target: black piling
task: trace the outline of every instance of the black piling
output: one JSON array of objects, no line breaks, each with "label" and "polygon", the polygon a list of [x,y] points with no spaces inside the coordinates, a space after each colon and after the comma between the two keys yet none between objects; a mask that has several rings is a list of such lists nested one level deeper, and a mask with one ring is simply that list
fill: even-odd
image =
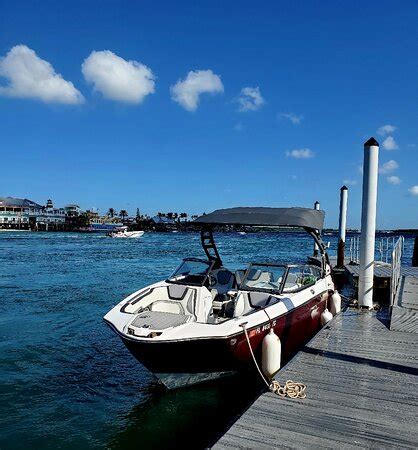
[{"label": "black piling", "polygon": [[412,261],[412,266],[414,267],[418,267],[418,236],[416,236],[415,239],[414,243],[414,247]]}]

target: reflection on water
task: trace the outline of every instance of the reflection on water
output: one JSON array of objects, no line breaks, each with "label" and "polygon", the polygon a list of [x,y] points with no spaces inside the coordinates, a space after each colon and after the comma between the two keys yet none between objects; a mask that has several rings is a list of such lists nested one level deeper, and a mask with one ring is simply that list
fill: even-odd
[{"label": "reflection on water", "polygon": [[116,449],[143,448],[182,448],[186,447],[205,448],[215,442],[222,432],[228,428],[233,418],[243,412],[252,402],[262,387],[254,377],[248,376],[237,376],[213,382],[173,391],[159,390],[149,401],[139,404],[129,411],[125,418],[125,424],[122,430],[118,431],[107,443],[108,447]]},{"label": "reflection on water", "polygon": [[[0,253],[3,262],[0,272],[0,437],[0,448],[70,449],[77,448],[156,448],[191,445],[195,448],[208,446],[228,424],[233,416],[242,412],[262,386],[247,377],[226,379],[218,382],[171,392],[164,391],[152,376],[129,353],[118,338],[102,321],[103,315],[115,304],[130,293],[144,286],[165,278],[178,264],[181,258],[188,256],[203,256],[198,235],[185,233],[147,234],[139,240],[110,239],[102,235],[63,233],[0,233]],[[227,234],[216,236],[225,265],[234,270],[253,260],[302,261],[312,252],[312,241],[302,233],[249,233],[245,235]],[[410,262],[412,251],[412,239],[407,239],[405,244],[406,258]],[[336,236],[327,236],[333,249],[336,245]]]}]

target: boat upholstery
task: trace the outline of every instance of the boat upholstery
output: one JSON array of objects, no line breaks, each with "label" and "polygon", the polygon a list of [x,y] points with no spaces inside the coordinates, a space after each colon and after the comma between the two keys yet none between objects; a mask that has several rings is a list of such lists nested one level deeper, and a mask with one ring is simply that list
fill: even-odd
[{"label": "boat upholstery", "polygon": [[170,285],[157,287],[148,292],[137,299],[133,300],[131,303],[124,306],[124,312],[129,313],[133,313],[140,312],[145,309],[158,312],[159,312],[192,316],[195,318],[196,300],[197,294],[196,289],[187,286],[171,284]]},{"label": "boat upholstery", "polygon": [[216,283],[212,288],[216,289],[217,293],[224,294],[231,290],[234,286],[235,285],[235,281],[234,274],[230,271],[226,269],[222,268],[215,272],[214,274],[214,278],[215,276],[217,282]]},{"label": "boat upholstery", "polygon": [[150,310],[177,314],[190,315],[195,316],[195,307],[196,291],[188,286],[178,285],[171,285],[167,286],[167,294],[168,298],[159,298],[150,304]]},{"label": "boat upholstery", "polygon": [[260,308],[264,307],[269,306],[280,300],[267,293],[259,292],[248,292],[247,294],[249,301],[250,305],[254,308]]},{"label": "boat upholstery", "polygon": [[235,278],[237,286],[239,286],[242,282],[245,274],[245,270],[236,270],[235,273]]},{"label": "boat upholstery", "polygon": [[234,312],[234,317],[239,317],[254,311],[254,309],[263,308],[274,304],[280,302],[280,298],[271,295],[267,293],[257,292],[241,292],[238,296],[236,300]]},{"label": "boat upholstery", "polygon": [[298,290],[301,286],[298,274],[289,272],[286,278],[285,284],[284,285],[283,292],[292,292]]},{"label": "boat upholstery", "polygon": [[259,285],[261,283],[267,283],[271,282],[271,274],[268,272],[263,271],[256,269],[251,269],[251,270],[246,280],[246,285],[250,287]]}]

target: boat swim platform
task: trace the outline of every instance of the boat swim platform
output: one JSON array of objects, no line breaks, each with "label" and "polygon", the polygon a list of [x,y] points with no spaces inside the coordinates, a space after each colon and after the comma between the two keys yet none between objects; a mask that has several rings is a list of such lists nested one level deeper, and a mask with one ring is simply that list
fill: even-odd
[{"label": "boat swim platform", "polygon": [[389,310],[373,311],[360,311],[356,309],[348,309],[335,317],[285,366],[279,371],[275,378],[283,385],[288,380],[305,383],[307,387],[305,399],[284,398],[270,392],[263,393],[214,445],[214,449],[247,448],[392,448],[418,448],[418,350],[416,334],[389,330]]}]

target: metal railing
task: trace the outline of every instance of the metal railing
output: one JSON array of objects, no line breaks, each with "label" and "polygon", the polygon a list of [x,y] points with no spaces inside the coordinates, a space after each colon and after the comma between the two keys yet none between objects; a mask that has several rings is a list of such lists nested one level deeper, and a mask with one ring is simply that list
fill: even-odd
[{"label": "metal railing", "polygon": [[[398,242],[400,237],[381,237],[380,239],[376,239],[375,246],[375,261],[391,264],[393,256],[393,251]],[[355,236],[350,238],[349,244],[349,254],[350,262],[353,263],[359,264],[360,244],[360,237]],[[402,236],[402,252],[404,248],[404,240]]]},{"label": "metal railing", "polygon": [[350,240],[350,245],[349,249],[350,255],[350,262],[359,263],[360,243],[360,237],[351,237]]},{"label": "metal railing", "polygon": [[397,294],[401,277],[401,262],[402,254],[404,243],[404,237],[400,236],[397,241],[393,248],[392,252],[391,273],[390,291],[391,301],[391,305],[393,305]]}]

